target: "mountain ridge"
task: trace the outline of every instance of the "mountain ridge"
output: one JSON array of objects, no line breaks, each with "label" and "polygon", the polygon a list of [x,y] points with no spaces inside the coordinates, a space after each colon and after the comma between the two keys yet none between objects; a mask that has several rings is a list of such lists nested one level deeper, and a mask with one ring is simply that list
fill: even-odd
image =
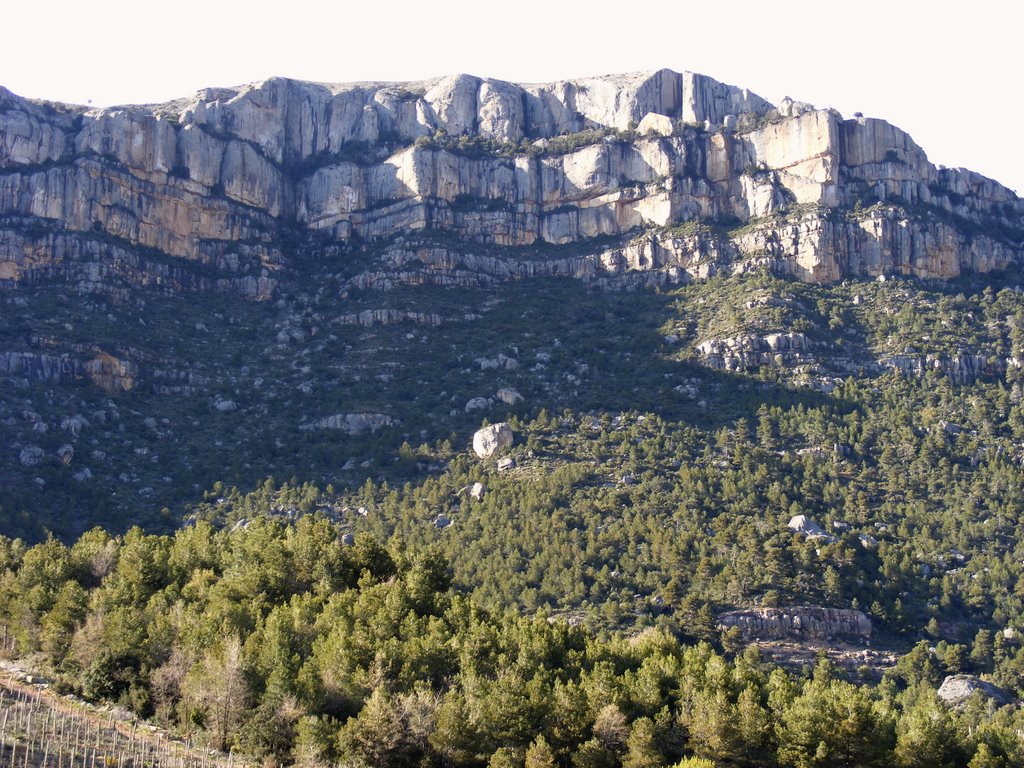
[{"label": "mountain ridge", "polygon": [[[183,272],[178,282],[269,299],[290,231],[335,242],[387,238],[412,229],[444,230],[468,242],[501,245],[566,244],[693,220],[750,224],[782,216],[790,231],[770,221],[756,242],[733,241],[744,256],[770,256],[778,271],[814,281],[885,272],[949,278],[963,269],[987,271],[1018,261],[1024,239],[1024,207],[1012,191],[973,172],[936,168],[907,134],[881,120],[853,118],[788,100],[775,107],[754,94],[698,74],[658,71],[525,87],[461,74],[411,85],[330,86],[273,78],[236,89],[209,89],[161,106],[62,111],[3,93],[0,129],[1,280],[18,282],[38,271],[82,271],[72,263],[121,263],[143,283],[168,279],[167,269]],[[685,244],[667,248],[664,266],[687,267],[695,252]],[[170,256],[173,262],[163,269],[124,252],[124,246]],[[852,218],[836,229],[821,212],[847,212]],[[627,258],[624,270],[644,270]],[[213,270],[205,282],[196,266]]]},{"label": "mountain ridge", "polygon": [[[128,510],[125,488],[159,510],[161,498],[194,496],[220,479],[246,486],[273,472],[333,481],[368,461],[368,445],[378,462],[406,441],[445,439],[479,425],[479,402],[489,418],[575,404],[590,389],[589,407],[635,408],[619,389],[631,376],[635,340],[663,367],[663,381],[643,387],[635,402],[701,418],[707,371],[745,375],[762,370],[826,392],[850,375],[945,373],[964,386],[981,377],[1008,377],[1024,358],[1011,323],[978,304],[975,319],[928,342],[891,331],[871,313],[896,313],[899,301],[939,306],[944,288],[850,289],[844,282],[896,277],[1001,281],[1020,264],[1024,237],[1022,203],[1010,190],[970,172],[936,168],[907,134],[886,123],[786,100],[776,107],[748,92],[699,75],[661,71],[522,87],[466,75],[425,81],[422,93],[395,85],[330,87],[277,78],[234,89],[210,89],[163,106],[90,110],[29,101],[0,91],[0,296],[9,310],[0,329],[0,375],[12,386],[2,403],[11,489],[68,489],[68,505],[80,508],[79,483]],[[340,447],[327,429],[299,430],[300,425],[348,424],[347,416],[368,414],[388,426]],[[242,459],[225,475],[196,457],[235,439]],[[514,386],[528,401],[509,409],[490,393]],[[837,287],[808,292],[785,288],[776,278]],[[316,444],[312,462],[274,461],[285,444],[304,459]],[[435,345],[438,359],[412,360],[422,344]],[[845,320],[860,329],[860,339],[833,333]],[[505,302],[517,302],[533,324],[528,330]],[[657,296],[712,281],[681,299]],[[644,296],[604,298],[607,290],[644,291]],[[511,140],[534,125],[551,135]],[[603,339],[588,339],[588,328],[603,318]],[[499,360],[503,362],[498,378],[479,362]],[[599,387],[596,371],[610,368],[615,375]],[[678,379],[682,362],[698,367]],[[591,319],[578,327],[573,312]]]},{"label": "mountain ridge", "polygon": [[[706,78],[661,72],[522,89],[466,75],[434,80],[419,93],[401,86],[339,90],[278,79],[153,108],[81,110],[0,95],[0,609],[4,649],[58,689],[122,706],[205,745],[278,765],[707,766],[946,765],[1001,768],[1024,764],[1024,599],[1024,215],[1016,194],[972,172],[936,168],[910,136],[889,124],[785,100],[776,107]],[[67,729],[7,698],[18,759],[52,758]]]}]

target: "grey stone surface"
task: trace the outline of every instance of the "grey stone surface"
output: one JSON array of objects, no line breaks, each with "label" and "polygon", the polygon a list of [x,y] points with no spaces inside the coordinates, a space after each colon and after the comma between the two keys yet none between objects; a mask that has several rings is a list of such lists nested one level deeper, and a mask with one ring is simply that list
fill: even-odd
[{"label": "grey stone surface", "polygon": [[477,431],[473,437],[473,450],[479,458],[488,458],[496,453],[508,449],[512,445],[514,436],[511,427],[506,423],[503,422],[487,426]]},{"label": "grey stone surface", "polygon": [[796,606],[781,608],[757,608],[728,612],[717,617],[719,627],[725,629],[736,627],[746,638],[773,639],[865,639],[870,637],[872,629],[870,619],[860,611],[809,606]]}]

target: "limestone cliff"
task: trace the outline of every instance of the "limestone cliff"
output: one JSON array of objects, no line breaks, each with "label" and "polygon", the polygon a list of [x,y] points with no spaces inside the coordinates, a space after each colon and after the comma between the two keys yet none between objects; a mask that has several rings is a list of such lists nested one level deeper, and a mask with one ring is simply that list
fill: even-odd
[{"label": "limestone cliff", "polygon": [[836,609],[811,606],[799,606],[787,608],[763,608],[735,611],[720,615],[716,621],[721,629],[738,628],[744,637],[752,639],[865,639],[870,637],[872,629],[871,620],[862,612],[848,609]]},{"label": "limestone cliff", "polygon": [[[416,230],[441,232],[473,245],[584,244],[594,238],[649,231],[625,246],[527,261],[480,255],[472,245],[432,256],[499,280],[525,270],[595,279],[633,277],[647,281],[677,281],[761,263],[811,282],[889,273],[934,277],[997,269],[1019,260],[1024,238],[1024,206],[1012,191],[969,171],[936,168],[907,134],[879,119],[851,118],[788,100],[775,107],[756,95],[697,74],[662,71],[525,86],[466,75],[415,83],[316,84],[275,78],[240,88],[207,89],[188,99],[157,105],[94,109],[30,101],[0,89],[0,283],[14,286],[57,277],[83,292],[117,293],[127,286],[153,286],[165,291],[212,290],[268,299],[295,253],[332,243],[385,239]],[[713,225],[703,236],[679,236],[670,226],[692,220]]]}]

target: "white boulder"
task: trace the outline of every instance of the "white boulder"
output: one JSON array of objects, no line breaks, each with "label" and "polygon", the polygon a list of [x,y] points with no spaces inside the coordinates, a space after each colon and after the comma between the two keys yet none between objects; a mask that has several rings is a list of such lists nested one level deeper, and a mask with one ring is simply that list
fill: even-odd
[{"label": "white boulder", "polygon": [[636,130],[639,135],[644,136],[650,133],[665,137],[671,136],[674,128],[672,119],[664,115],[653,113],[647,113],[641,120],[637,126]]},{"label": "white boulder", "polygon": [[21,465],[27,467],[31,467],[39,465],[44,460],[44,451],[40,447],[31,445],[25,447],[20,451],[19,458]]},{"label": "white boulder", "polygon": [[502,422],[482,428],[475,433],[473,439],[473,450],[479,458],[487,458],[498,452],[511,447],[513,440],[513,432],[507,423]]},{"label": "white boulder", "polygon": [[787,525],[788,528],[796,532],[811,535],[824,535],[825,533],[818,523],[804,515],[796,515],[791,518]]},{"label": "white boulder", "polygon": [[980,692],[983,697],[994,700],[996,704],[1001,706],[1010,702],[1012,698],[1006,691],[973,675],[959,674],[946,677],[937,692],[939,698],[951,706],[958,707],[963,705],[976,692]]},{"label": "white boulder", "polygon": [[466,402],[464,410],[467,413],[477,410],[483,410],[489,408],[489,403],[487,399],[482,397],[475,397]]}]

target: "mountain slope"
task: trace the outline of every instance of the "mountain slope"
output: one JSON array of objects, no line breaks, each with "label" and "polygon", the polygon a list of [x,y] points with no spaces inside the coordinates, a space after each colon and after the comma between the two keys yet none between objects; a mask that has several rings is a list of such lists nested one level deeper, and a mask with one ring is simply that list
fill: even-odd
[{"label": "mountain slope", "polygon": [[[1013,286],[1024,234],[1021,201],[1007,189],[967,171],[934,168],[907,134],[877,119],[850,118],[788,100],[775,107],[753,94],[696,74],[665,71],[524,86],[462,75],[423,83],[323,85],[276,79],[236,89],[210,89],[171,104],[91,110],[0,94],[0,288],[6,310],[0,324],[0,371],[10,384],[0,399],[5,450],[3,507],[9,530],[39,536],[42,527],[72,536],[97,521],[119,529],[134,521],[170,526],[214,482],[253,488],[267,475],[355,488],[366,478],[416,477],[416,471],[395,460],[403,443],[465,445],[482,418],[534,417],[542,408],[612,414],[639,409],[712,432],[740,417],[752,418],[762,401],[743,395],[750,375],[777,383],[795,403],[831,392],[847,377],[942,370],[961,386],[981,378],[1013,384],[1020,359],[1017,293],[1005,291],[992,303],[980,291]],[[837,284],[878,276],[950,279],[950,284]]]},{"label": "mountain slope", "polygon": [[[1008,696],[1024,693],[1024,537],[1024,294],[1021,275],[1024,209],[1014,193],[969,171],[935,168],[908,135],[882,121],[764,99],[700,75],[659,72],[523,86],[462,75],[423,83],[322,85],[276,79],[237,89],[212,89],[170,104],[90,110],[0,94],[0,608],[6,651],[37,656],[71,690],[120,702],[223,747],[321,764],[346,760],[406,762],[519,765],[530,756],[584,765],[659,764],[693,753],[741,765],[831,764],[831,749],[866,750],[856,764],[910,763],[922,743],[939,745],[937,764],[1019,764],[1020,710],[975,696],[961,716],[948,715],[933,690],[947,673],[986,675]],[[474,449],[476,429],[504,421],[513,439],[490,456]],[[861,731],[846,739],[827,718],[808,731],[818,713],[857,709]],[[794,670],[824,657],[813,677],[768,672],[749,645]],[[744,711],[751,729],[726,742],[724,725]],[[390,723],[407,734],[391,743],[371,729]],[[835,674],[884,683],[872,688],[833,680]],[[519,701],[514,729],[500,714]]]}]

